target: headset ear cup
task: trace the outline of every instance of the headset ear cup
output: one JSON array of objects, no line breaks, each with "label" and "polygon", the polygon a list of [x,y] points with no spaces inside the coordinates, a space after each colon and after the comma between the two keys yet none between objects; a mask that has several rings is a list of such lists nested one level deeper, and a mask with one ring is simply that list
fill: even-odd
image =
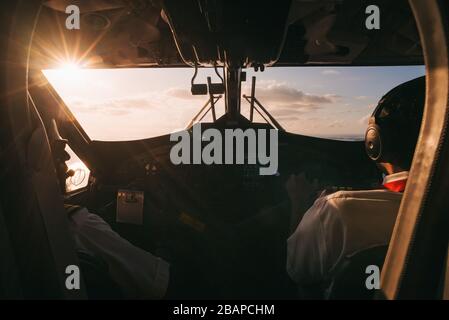
[{"label": "headset ear cup", "polygon": [[379,126],[375,124],[371,124],[368,128],[365,135],[365,150],[370,159],[374,161],[378,161],[382,158],[383,148],[381,135]]}]

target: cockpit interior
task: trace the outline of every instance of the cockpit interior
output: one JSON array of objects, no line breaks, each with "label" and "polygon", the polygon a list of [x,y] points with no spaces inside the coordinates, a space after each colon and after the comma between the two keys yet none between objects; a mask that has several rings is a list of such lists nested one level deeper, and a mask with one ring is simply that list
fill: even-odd
[{"label": "cockpit interior", "polygon": [[[380,264],[388,257],[383,269],[403,265],[404,278],[389,269],[382,279],[385,297],[413,296],[413,282],[426,253],[432,255],[427,270],[439,270],[446,261],[447,241],[439,227],[449,226],[443,210],[430,209],[432,201],[444,207],[442,194],[448,170],[443,168],[448,159],[445,120],[447,87],[429,89],[429,84],[449,80],[448,47],[447,5],[439,1],[399,0],[281,0],[275,1],[173,0],[49,0],[5,2],[2,12],[2,58],[2,85],[1,146],[1,224],[4,243],[0,297],[8,299],[117,299],[124,298],[109,276],[103,260],[73,249],[66,221],[71,208],[83,207],[102,218],[123,240],[170,263],[183,277],[176,285],[178,299],[280,299],[323,298],[322,286],[315,288],[316,295],[302,298],[286,271],[287,245],[292,207],[286,187],[289,176],[303,173],[322,190],[368,190],[381,187],[383,175],[365,153],[364,132],[369,115],[384,93],[401,83],[426,74],[427,97],[426,111],[433,105],[442,130],[422,133],[419,144],[421,157],[414,160],[416,190],[407,189],[401,208],[403,215],[413,203],[424,212],[433,211],[435,216],[418,220],[409,234],[403,222],[395,224],[399,233],[381,254]],[[260,175],[263,164],[249,161],[252,155],[246,152],[240,163],[173,163],[174,134],[182,132],[192,135],[198,126],[202,132],[213,129],[224,137],[229,130],[275,130],[277,139],[277,166],[274,174]],[[58,142],[69,148],[73,164],[65,177],[58,174],[54,150]],[[80,265],[83,290],[65,290],[65,265]],[[334,299],[366,298],[350,291],[350,282],[331,278],[336,284],[331,295]],[[443,244],[431,252],[411,238],[431,242],[429,225],[435,227],[434,235]],[[440,271],[419,294],[433,295],[442,282]],[[370,20],[372,6],[380,10],[380,27]],[[427,127],[440,128],[428,110]],[[269,137],[255,135],[255,144],[268,143]],[[425,151],[441,139],[439,151]],[[201,135],[197,145],[203,148],[208,144]],[[435,52],[438,38],[446,39]],[[430,14],[440,17],[429,22]],[[435,198],[426,198],[432,189]],[[240,152],[233,144],[233,154]]]}]

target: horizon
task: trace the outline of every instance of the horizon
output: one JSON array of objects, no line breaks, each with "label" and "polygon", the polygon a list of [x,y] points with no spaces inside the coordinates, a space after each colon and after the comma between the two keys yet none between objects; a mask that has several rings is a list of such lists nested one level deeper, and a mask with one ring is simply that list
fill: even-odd
[{"label": "horizon", "polygon": [[[190,81],[194,71],[189,68],[87,69],[77,69],[72,66],[67,68],[43,70],[45,76],[75,116],[91,139],[108,141],[133,140],[155,137],[184,129],[188,122],[200,109],[208,99],[208,96],[192,96],[190,92]],[[287,131],[302,135],[335,139],[363,139],[368,119],[381,97],[394,87],[404,82],[425,74],[425,66],[398,66],[396,67],[273,67],[257,73],[247,68],[247,81],[242,84],[242,94],[250,94],[250,80],[252,75],[257,75],[256,90],[256,97]],[[206,83],[206,76],[211,76],[213,82],[219,80],[213,69],[205,68],[199,70],[196,83]],[[224,98],[217,103],[217,118],[224,113]],[[249,117],[249,104],[242,98],[242,115]],[[209,113],[204,121],[212,121]],[[255,121],[263,120],[255,116]]]}]

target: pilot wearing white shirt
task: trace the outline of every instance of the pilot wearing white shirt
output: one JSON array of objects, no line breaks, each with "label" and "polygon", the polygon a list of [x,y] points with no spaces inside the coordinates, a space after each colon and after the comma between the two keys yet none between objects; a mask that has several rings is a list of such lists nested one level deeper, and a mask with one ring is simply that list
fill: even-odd
[{"label": "pilot wearing white shirt", "polygon": [[75,242],[76,249],[90,254],[99,258],[107,264],[109,275],[121,291],[123,298],[130,299],[160,299],[164,298],[168,290],[170,274],[170,266],[168,262],[132,244],[118,234],[99,216],[89,212],[85,207],[80,207],[69,215],[69,227]]},{"label": "pilot wearing white shirt", "polygon": [[[82,252],[106,265],[107,277],[110,287],[119,291],[117,298],[112,292],[112,298],[139,299],[161,299],[176,294],[176,288],[173,284],[173,269],[168,262],[132,244],[117,233],[99,216],[90,212],[86,207],[65,205],[68,214],[69,228],[76,249],[78,253]],[[55,140],[52,145],[52,149],[57,172],[62,192],[65,192],[65,179],[71,175],[66,163],[71,156],[64,150],[68,141],[60,137],[55,123],[54,131]],[[108,298],[102,290],[100,295],[95,291],[93,299],[98,299]],[[90,288],[88,283],[87,291],[98,288]]]},{"label": "pilot wearing white shirt", "polygon": [[368,156],[375,162],[384,175],[383,187],[377,190],[355,191],[341,191],[331,194],[322,193],[309,209],[305,208],[305,204],[314,191],[315,186],[308,182],[303,174],[291,177],[287,184],[287,189],[291,200],[294,231],[287,241],[287,271],[291,278],[302,288],[327,283],[331,280],[334,269],[338,268],[344,257],[358,251],[379,245],[385,245],[389,243],[408,175],[418,137],[424,107],[425,87],[425,77],[420,77],[394,88],[381,99],[371,117],[365,138],[365,145]]}]

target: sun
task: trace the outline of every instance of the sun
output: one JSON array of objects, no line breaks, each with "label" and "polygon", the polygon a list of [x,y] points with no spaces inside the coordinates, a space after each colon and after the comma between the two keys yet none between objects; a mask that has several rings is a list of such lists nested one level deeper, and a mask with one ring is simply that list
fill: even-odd
[{"label": "sun", "polygon": [[56,69],[53,69],[60,80],[61,80],[67,83],[76,84],[83,80],[83,70],[85,70],[83,64],[80,63],[75,61],[64,61],[59,63]]},{"label": "sun", "polygon": [[80,63],[69,61],[61,63],[58,69],[67,77],[72,79],[73,80],[78,80],[81,74],[82,66]]},{"label": "sun", "polygon": [[72,62],[66,62],[68,63],[63,63],[59,69],[61,69],[68,72],[76,72],[80,70],[81,68],[79,64]]}]

